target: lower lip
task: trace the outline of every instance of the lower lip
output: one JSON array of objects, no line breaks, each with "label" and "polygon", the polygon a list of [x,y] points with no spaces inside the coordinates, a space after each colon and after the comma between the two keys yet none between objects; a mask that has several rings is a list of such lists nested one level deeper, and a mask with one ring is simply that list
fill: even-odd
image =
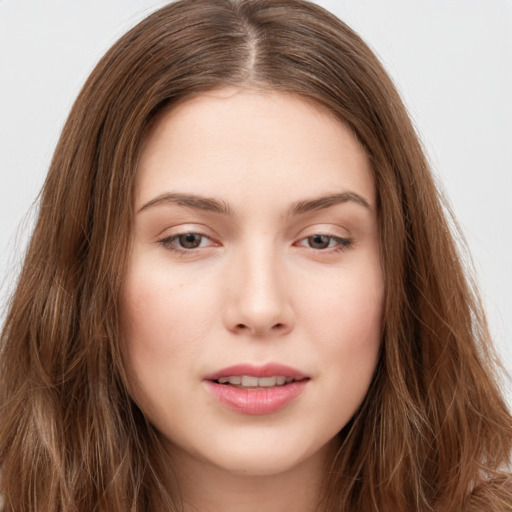
[{"label": "lower lip", "polygon": [[251,415],[264,415],[273,413],[282,409],[288,405],[303,392],[310,379],[305,379],[281,386],[270,388],[255,388],[241,389],[225,384],[221,384],[211,381],[204,381],[208,389],[223,405],[232,410],[241,413]]}]

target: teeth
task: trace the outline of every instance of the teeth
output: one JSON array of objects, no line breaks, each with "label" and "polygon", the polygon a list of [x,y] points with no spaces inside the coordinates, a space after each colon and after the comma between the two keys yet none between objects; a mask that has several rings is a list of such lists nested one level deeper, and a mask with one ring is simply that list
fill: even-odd
[{"label": "teeth", "polygon": [[287,378],[283,376],[276,376],[259,378],[252,376],[232,376],[228,377],[223,377],[218,379],[219,384],[227,384],[238,385],[244,387],[266,387],[281,386],[289,383],[293,381],[293,378]]},{"label": "teeth", "polygon": [[[261,378],[257,379],[258,383],[258,385],[264,387],[269,386],[275,386],[276,384],[276,377],[268,377],[264,378]],[[242,381],[242,385],[246,385],[244,381],[245,377]]]},{"label": "teeth", "polygon": [[228,383],[233,384],[241,384],[242,380],[242,378],[240,377],[236,377],[232,376],[234,377],[226,377],[220,378],[219,377],[218,382],[222,384]]},{"label": "teeth", "polygon": [[247,387],[257,387],[259,379],[255,377],[247,376],[243,376],[242,379],[242,386]]}]

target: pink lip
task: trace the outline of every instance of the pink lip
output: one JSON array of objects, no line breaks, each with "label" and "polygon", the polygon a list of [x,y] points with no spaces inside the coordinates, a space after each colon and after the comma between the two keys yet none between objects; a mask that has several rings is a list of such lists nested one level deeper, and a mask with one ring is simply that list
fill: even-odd
[{"label": "pink lip", "polygon": [[306,378],[308,376],[291,367],[276,363],[269,363],[261,366],[257,366],[249,364],[240,364],[224,368],[214,373],[205,376],[204,379],[209,381],[216,380],[223,377],[238,376],[252,376],[260,378],[264,377],[281,376],[288,378],[292,378],[296,380],[301,380]]},{"label": "pink lip", "polygon": [[[287,366],[271,363],[263,366],[256,366],[248,364],[235,365],[221,370],[205,377],[205,384],[209,392],[222,404],[231,410],[248,415],[264,415],[276,412],[284,408],[301,394],[310,380],[307,376],[297,370]],[[213,382],[219,378],[233,376],[242,376],[244,375],[259,377],[282,376],[297,380],[286,385],[269,388],[251,388],[243,389]]]}]

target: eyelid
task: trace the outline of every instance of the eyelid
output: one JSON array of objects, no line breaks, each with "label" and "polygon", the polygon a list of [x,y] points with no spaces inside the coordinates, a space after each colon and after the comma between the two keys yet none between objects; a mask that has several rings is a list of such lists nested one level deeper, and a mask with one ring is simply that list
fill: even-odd
[{"label": "eyelid", "polygon": [[157,236],[157,238],[163,238],[190,233],[195,233],[200,234],[206,237],[211,238],[216,236],[215,232],[208,226],[199,222],[188,221],[190,222],[178,222],[165,226],[165,228],[161,230]]}]

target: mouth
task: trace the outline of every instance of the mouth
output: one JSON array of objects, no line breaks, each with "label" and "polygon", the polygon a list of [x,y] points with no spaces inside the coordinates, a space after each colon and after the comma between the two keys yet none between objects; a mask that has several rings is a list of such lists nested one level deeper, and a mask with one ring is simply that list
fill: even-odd
[{"label": "mouth", "polygon": [[238,365],[227,368],[205,377],[204,381],[208,390],[218,401],[221,405],[235,412],[252,415],[262,415],[274,413],[286,407],[298,398],[303,392],[311,378],[293,368],[278,364],[268,364],[263,366],[243,365]]}]

